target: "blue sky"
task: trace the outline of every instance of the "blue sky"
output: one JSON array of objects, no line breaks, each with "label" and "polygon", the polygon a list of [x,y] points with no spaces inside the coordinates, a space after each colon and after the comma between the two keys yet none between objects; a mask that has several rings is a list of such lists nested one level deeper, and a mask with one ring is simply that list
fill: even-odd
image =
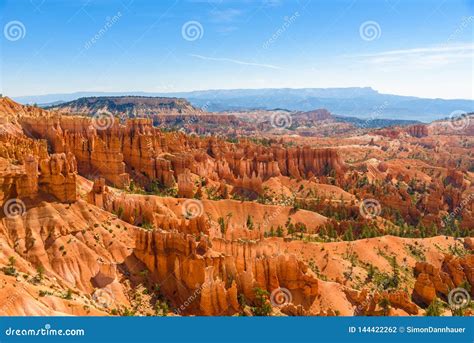
[{"label": "blue sky", "polygon": [[269,0],[265,1],[197,0],[180,1],[110,0],[73,1],[55,0],[0,0],[1,26],[3,33],[1,39],[2,93],[11,96],[32,95],[81,91],[135,91],[166,92],[229,88],[330,87],[370,86],[383,93],[444,98],[473,98],[474,1],[404,0],[353,1],[349,0],[316,1],[300,0],[287,1]]}]

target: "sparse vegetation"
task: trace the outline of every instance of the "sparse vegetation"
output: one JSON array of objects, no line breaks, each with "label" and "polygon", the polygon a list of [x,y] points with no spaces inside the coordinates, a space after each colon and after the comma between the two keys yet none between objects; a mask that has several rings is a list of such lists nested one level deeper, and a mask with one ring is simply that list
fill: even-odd
[{"label": "sparse vegetation", "polygon": [[258,316],[268,316],[272,312],[272,308],[269,299],[269,292],[258,287],[254,289],[256,299],[255,300],[255,306],[252,306],[251,308],[253,315]]},{"label": "sparse vegetation", "polygon": [[15,276],[18,274],[16,269],[15,267],[16,261],[15,257],[11,256],[10,256],[8,260],[9,261],[6,267],[3,268],[3,271],[5,275],[11,276]]},{"label": "sparse vegetation", "polygon": [[68,300],[72,300],[72,294],[73,294],[71,289],[68,289],[64,295],[63,296],[64,299]]},{"label": "sparse vegetation", "polygon": [[436,298],[432,301],[432,302],[427,308],[425,312],[425,316],[440,316],[442,313],[442,305],[441,301]]}]

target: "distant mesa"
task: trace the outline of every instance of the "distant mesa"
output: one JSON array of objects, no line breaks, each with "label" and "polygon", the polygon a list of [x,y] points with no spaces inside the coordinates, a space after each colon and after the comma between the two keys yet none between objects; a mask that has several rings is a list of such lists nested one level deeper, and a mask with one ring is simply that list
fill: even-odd
[{"label": "distant mesa", "polygon": [[323,120],[334,119],[334,118],[328,110],[324,109],[318,109],[314,110],[305,112],[298,112],[294,114],[294,117],[303,118],[312,121],[318,121]]},{"label": "distant mesa", "polygon": [[104,112],[110,113],[114,115],[126,115],[129,117],[142,117],[161,114],[201,114],[203,111],[192,106],[187,100],[182,98],[166,97],[125,96],[102,96],[100,97],[86,97],[71,101],[47,107],[47,109],[57,111],[63,113],[79,113],[89,115],[93,115],[97,113]]}]

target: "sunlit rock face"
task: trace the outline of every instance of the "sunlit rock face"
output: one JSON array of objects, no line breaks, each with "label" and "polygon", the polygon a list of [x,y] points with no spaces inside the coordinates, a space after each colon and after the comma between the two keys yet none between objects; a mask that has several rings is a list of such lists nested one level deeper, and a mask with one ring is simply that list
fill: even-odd
[{"label": "sunlit rock face", "polygon": [[[122,121],[113,117],[99,118],[70,115],[17,104],[6,97],[0,99],[0,315],[164,315],[262,315],[383,315],[423,315],[435,298],[448,304],[452,290],[459,288],[474,290],[472,250],[474,207],[471,146],[474,137],[448,129],[440,123],[362,131],[345,127],[341,135],[315,137],[304,134],[278,133],[262,124],[254,125],[254,135],[240,139],[171,132],[156,127],[156,118],[138,118]],[[296,123],[328,124],[332,119],[326,110],[294,113]],[[212,122],[243,119],[226,117]],[[441,315],[451,315],[448,305]],[[162,116],[184,116],[188,114],[162,114]],[[470,309],[463,309],[465,315],[472,314]]]}]

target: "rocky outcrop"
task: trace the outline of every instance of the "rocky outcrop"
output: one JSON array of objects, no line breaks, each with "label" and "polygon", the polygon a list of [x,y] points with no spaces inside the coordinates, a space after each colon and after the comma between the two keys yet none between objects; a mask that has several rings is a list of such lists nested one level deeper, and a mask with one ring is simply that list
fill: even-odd
[{"label": "rocky outcrop", "polygon": [[454,288],[459,287],[465,282],[469,284],[471,288],[471,295],[473,295],[472,290],[474,283],[474,255],[467,255],[464,257],[455,257],[451,255],[446,255],[442,264],[441,270],[428,263],[424,262],[418,262],[415,267],[414,273],[417,278],[412,295],[414,301],[424,306],[428,306],[436,297],[444,299],[447,299],[449,292]]},{"label": "rocky outcrop", "polygon": [[286,148],[280,146],[264,147],[252,143],[232,144],[214,137],[204,138],[193,137],[178,133],[164,133],[152,126],[152,121],[148,119],[137,119],[127,121],[126,125],[119,124],[117,120],[112,120],[107,127],[99,128],[94,119],[89,118],[59,116],[46,120],[40,120],[34,117],[22,118],[21,123],[24,130],[38,136],[46,138],[56,153],[71,152],[76,157],[79,173],[93,179],[103,177],[109,183],[118,187],[126,187],[131,177],[147,188],[154,180],[167,187],[172,186],[181,177],[181,189],[185,187],[182,180],[190,173],[202,178],[208,178],[215,181],[225,180],[228,184],[260,193],[262,182],[274,176],[289,176],[297,178],[311,178],[311,176],[343,173],[346,167],[337,150],[329,148],[319,149],[306,147]]},{"label": "rocky outcrop", "polygon": [[445,179],[445,184],[450,184],[457,188],[462,188],[464,183],[464,176],[462,172],[453,168],[448,168],[447,171],[447,175]]},{"label": "rocky outcrop", "polygon": [[153,232],[138,231],[137,236],[135,254],[150,270],[155,281],[160,283],[164,292],[169,295],[173,294],[177,307],[184,302],[200,289],[198,299],[193,303],[189,305],[186,311],[208,315],[215,315],[232,314],[238,311],[238,294],[242,294],[250,301],[255,300],[255,287],[271,291],[280,287],[285,287],[291,292],[294,303],[309,306],[316,295],[318,290],[318,281],[306,265],[293,256],[272,254],[270,250],[256,243],[223,242],[217,250],[208,245],[197,242],[194,236],[183,233],[157,230]]},{"label": "rocky outcrop", "polygon": [[56,197],[60,202],[73,202],[77,200],[76,189],[76,176],[77,172],[76,167],[76,161],[73,153],[63,154],[53,154],[49,157],[40,161],[39,169],[40,168],[39,186],[43,191]]},{"label": "rocky outcrop", "polygon": [[2,168],[2,162],[0,161],[1,199],[6,200],[10,198],[31,198],[37,196],[39,191],[53,196],[62,202],[73,202],[77,200],[76,189],[76,178],[75,161],[72,155],[67,156],[64,154],[54,154],[49,157],[40,160],[39,163],[37,157],[31,155],[25,160],[25,164],[17,168],[12,168],[9,163],[4,163]]},{"label": "rocky outcrop", "polygon": [[304,112],[297,112],[292,115],[293,120],[297,121],[301,124],[305,125],[309,123],[313,123],[319,121],[327,120],[329,119],[333,119],[333,117],[329,111],[325,109],[316,109],[316,110]]},{"label": "rocky outcrop", "polygon": [[381,292],[376,292],[373,294],[369,294],[368,290],[365,289],[359,292],[352,290],[346,289],[345,293],[355,307],[355,315],[379,316],[384,315],[390,315],[390,311],[393,309],[401,309],[408,315],[418,315],[418,306],[410,300],[409,296],[406,292],[399,290],[392,292],[387,291]]},{"label": "rocky outcrop", "polygon": [[25,116],[34,117],[47,117],[51,114],[49,112],[39,107],[35,106],[25,106],[18,103],[14,101],[7,97],[0,97],[0,124],[5,124],[8,122],[12,122],[16,123],[18,119]]},{"label": "rocky outcrop", "polygon": [[[40,193],[44,193],[57,199],[62,202],[76,202],[76,178],[77,170],[76,159],[72,153],[64,153],[48,154],[46,142],[34,140],[23,135],[14,129],[8,128],[0,137],[0,200],[6,201],[11,198],[34,198]],[[24,112],[20,112],[15,120],[23,121],[23,115],[31,115],[31,111],[35,112],[35,108]],[[0,103],[4,107],[10,103],[4,101]]]},{"label": "rocky outcrop", "polygon": [[427,125],[420,124],[418,125],[414,125],[408,126],[406,130],[408,134],[414,137],[420,138],[423,137],[428,136],[429,133]]},{"label": "rocky outcrop", "polygon": [[[13,197],[26,203],[22,216],[0,216],[0,271],[0,301],[5,300],[4,292],[13,292],[21,299],[8,314],[86,314],[88,306],[99,308],[97,292],[109,293],[113,299],[108,308],[89,312],[107,314],[136,311],[141,315],[159,315],[165,302],[180,315],[232,315],[238,313],[252,315],[259,289],[267,291],[273,315],[416,315],[437,297],[445,301],[450,291],[456,287],[472,288],[474,262],[465,250],[473,247],[472,239],[464,239],[440,236],[442,229],[431,225],[448,214],[452,219],[456,237],[469,236],[474,205],[470,200],[472,176],[468,171],[468,138],[435,141],[424,135],[424,128],[391,128],[384,134],[343,137],[339,139],[294,137],[300,124],[314,122],[332,124],[324,111],[293,116],[296,130],[272,130],[270,136],[246,138],[187,135],[182,132],[166,132],[156,127],[156,118],[137,118],[123,122],[108,115],[97,118],[63,115],[0,100],[0,206]],[[391,276],[389,256],[405,265],[397,265],[398,289],[380,290],[379,279]],[[376,218],[362,218],[359,204],[361,199],[377,199],[382,209]],[[185,114],[158,114],[166,126],[191,118]],[[276,307],[272,302],[275,292],[288,291],[289,303]],[[232,123],[232,119],[210,116],[205,122]],[[186,130],[201,132],[194,120],[184,124]],[[18,275],[7,268],[10,256],[15,258]],[[39,267],[45,268],[44,282],[35,276]],[[70,303],[64,297],[69,288],[73,293]],[[416,282],[406,270],[414,266]],[[459,256],[442,256],[443,251],[456,252]],[[38,297],[46,288],[55,294]]]},{"label": "rocky outcrop", "polygon": [[105,203],[108,192],[108,187],[106,186],[105,179],[103,178],[99,178],[94,181],[92,189],[88,194],[87,197],[87,201],[92,204],[98,207],[105,209],[106,207],[106,203]]}]

